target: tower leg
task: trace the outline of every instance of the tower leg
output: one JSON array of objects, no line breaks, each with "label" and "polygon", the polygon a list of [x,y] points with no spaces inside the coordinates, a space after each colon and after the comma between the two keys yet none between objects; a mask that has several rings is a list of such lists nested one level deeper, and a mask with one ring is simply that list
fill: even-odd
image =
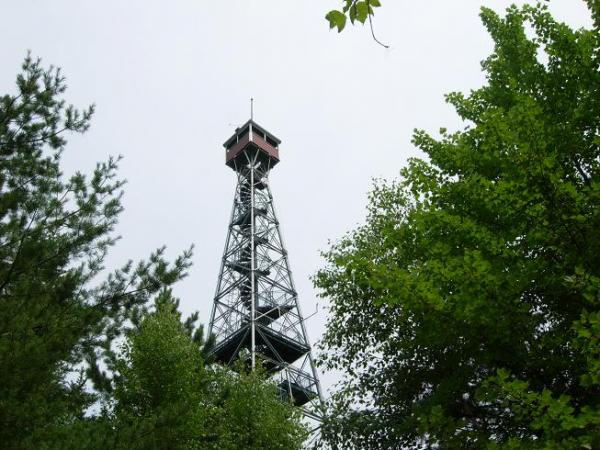
[{"label": "tower leg", "polygon": [[250,219],[251,227],[250,238],[251,260],[251,270],[250,274],[251,278],[250,284],[251,290],[251,362],[251,369],[255,371],[256,365],[256,278],[256,258],[255,235],[255,165],[252,160],[249,165],[250,167],[250,195],[251,199],[250,210]]}]

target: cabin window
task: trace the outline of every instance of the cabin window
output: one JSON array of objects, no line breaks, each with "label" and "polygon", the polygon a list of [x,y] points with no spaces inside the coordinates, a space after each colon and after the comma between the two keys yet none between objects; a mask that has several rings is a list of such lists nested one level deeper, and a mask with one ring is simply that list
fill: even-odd
[{"label": "cabin window", "polygon": [[249,127],[245,127],[239,134],[238,132],[238,141],[243,139],[249,132]]},{"label": "cabin window", "polygon": [[265,139],[265,136],[263,131],[258,128],[254,126],[253,127],[253,133],[254,133],[260,137],[260,138]]},{"label": "cabin window", "polygon": [[277,142],[273,139],[271,137],[267,136],[266,139],[267,143],[271,145],[272,147],[277,148]]}]

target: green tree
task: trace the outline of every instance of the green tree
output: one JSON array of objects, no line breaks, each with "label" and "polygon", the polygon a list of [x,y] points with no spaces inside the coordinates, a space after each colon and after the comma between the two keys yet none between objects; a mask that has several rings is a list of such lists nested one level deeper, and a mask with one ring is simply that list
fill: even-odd
[{"label": "green tree", "polygon": [[165,449],[170,448],[194,448],[194,444],[206,441],[205,393],[209,380],[204,376],[205,370],[201,350],[192,339],[181,322],[175,306],[171,301],[170,292],[165,290],[158,298],[157,311],[144,317],[138,329],[131,331],[123,348],[123,356],[117,356],[113,366],[117,375],[114,380],[114,410],[112,414],[116,432],[109,437],[115,440],[114,444],[119,448]]},{"label": "green tree", "polygon": [[208,448],[216,450],[221,449],[231,450],[244,449],[259,450],[263,449],[272,450],[302,449],[307,438],[307,428],[301,421],[301,411],[291,404],[280,401],[278,388],[272,381],[265,381],[265,376],[261,371],[247,372],[241,369],[234,373],[213,365],[214,375],[218,380],[214,385],[216,389],[212,392],[215,407],[212,418],[212,427],[219,436],[219,442]]},{"label": "green tree", "polygon": [[442,129],[437,139],[422,131],[415,132],[414,143],[429,156],[428,160],[412,159],[396,183],[378,182],[371,194],[366,224],[345,237],[325,254],[328,265],[315,276],[315,284],[332,303],[325,340],[324,367],[346,371],[335,398],[324,434],[334,448],[421,448],[428,445],[443,448],[600,448],[600,44],[600,7],[597,1],[587,0],[594,28],[575,30],[554,20],[543,5],[508,8],[503,17],[484,7],[480,15],[495,44],[494,52],[482,64],[488,83],[467,95],[455,93],[446,96],[467,126],[454,134]]},{"label": "green tree", "polygon": [[206,347],[201,339],[192,337],[202,334],[197,330],[192,334],[189,320],[181,324],[176,302],[172,299],[170,291],[166,290],[158,297],[156,312],[145,315],[139,327],[130,333],[122,355],[118,356],[114,365],[117,373],[114,382],[114,406],[108,416],[116,432],[109,435],[109,441],[103,445],[129,449],[145,449],[300,449],[305,435],[298,411],[294,407],[279,400],[276,388],[272,383],[266,382],[260,373],[235,373],[216,365],[205,365]]},{"label": "green tree", "polygon": [[0,96],[0,441],[3,448],[64,448],[85,446],[84,432],[91,420],[85,418],[85,412],[99,397],[85,386],[92,381],[100,393],[110,384],[99,361],[111,353],[113,340],[124,332],[127,323],[136,323],[151,295],[181,278],[189,264],[190,252],[186,252],[171,265],[164,260],[162,248],[150,256],[149,262],[130,263],[99,280],[107,252],[116,241],[113,230],[121,209],[122,181],[116,179],[117,159],[99,163],[89,178],[78,172],[66,180],[60,169],[60,160],[66,144],[65,133],[82,133],[88,128],[94,107],[81,111],[65,104],[61,97],[66,88],[65,81],[57,69],[44,70],[39,62],[28,56],[17,79],[17,94]]}]

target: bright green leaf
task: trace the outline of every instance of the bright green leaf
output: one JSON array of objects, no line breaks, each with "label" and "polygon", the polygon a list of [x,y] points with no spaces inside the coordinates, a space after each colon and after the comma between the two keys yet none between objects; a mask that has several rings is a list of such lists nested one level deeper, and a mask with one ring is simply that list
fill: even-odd
[{"label": "bright green leaf", "polygon": [[366,1],[361,1],[356,3],[356,16],[357,20],[363,23],[365,22],[367,18],[369,13],[369,9]]},{"label": "bright green leaf", "polygon": [[349,12],[349,16],[352,24],[354,24],[355,20],[356,20],[357,12],[356,4],[354,4],[350,7]]},{"label": "bright green leaf", "polygon": [[330,29],[336,27],[340,33],[344,28],[346,24],[346,15],[341,12],[337,10],[333,10],[328,13],[325,17],[330,23]]}]

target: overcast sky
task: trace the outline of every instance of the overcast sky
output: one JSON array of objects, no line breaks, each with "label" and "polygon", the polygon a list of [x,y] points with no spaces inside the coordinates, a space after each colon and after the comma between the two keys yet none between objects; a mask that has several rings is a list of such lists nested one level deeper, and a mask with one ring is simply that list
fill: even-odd
[{"label": "overcast sky", "polygon": [[[3,0],[0,4],[0,62],[0,94],[14,92],[14,78],[28,49],[48,64],[60,66],[68,79],[67,101],[82,107],[94,102],[98,109],[88,133],[71,139],[65,155],[65,172],[88,170],[109,155],[124,155],[119,175],[127,180],[123,212],[117,231],[123,237],[108,259],[109,268],[148,256],[151,250],[165,244],[173,257],[193,242],[196,247],[191,275],[175,289],[185,312],[200,310],[203,322],[208,322],[235,186],[234,172],[225,166],[223,143],[249,116],[249,97],[255,97],[255,120],[281,139],[280,163],[271,174],[271,186],[305,317],[315,312],[317,297],[309,278],[324,264],[318,253],[364,220],[366,199],[372,178],[395,178],[408,158],[420,155],[410,142],[413,128],[422,128],[434,133],[441,127],[455,128],[462,126],[443,98],[444,93],[478,88],[483,82],[480,65],[493,46],[478,17],[481,0],[383,0],[374,21],[378,38],[392,47],[387,50],[373,43],[367,26],[350,27],[341,34],[329,30],[324,13],[340,5],[342,0],[86,1]],[[556,17],[576,27],[591,25],[583,0],[552,0],[550,6]],[[311,342],[319,341],[328,313],[323,308],[307,322]],[[496,0],[484,4],[500,12],[512,1]],[[336,376],[323,375],[324,386],[329,387]]]}]

